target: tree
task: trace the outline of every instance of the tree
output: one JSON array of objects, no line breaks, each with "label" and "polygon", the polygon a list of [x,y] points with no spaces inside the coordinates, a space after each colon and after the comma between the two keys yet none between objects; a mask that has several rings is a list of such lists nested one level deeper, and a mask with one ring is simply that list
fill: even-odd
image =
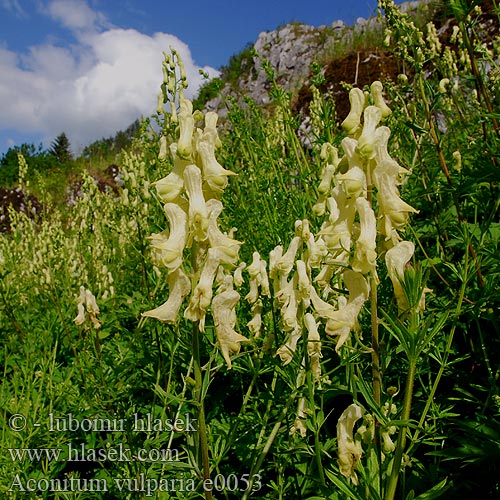
[{"label": "tree", "polygon": [[27,162],[29,167],[29,172],[40,171],[50,168],[54,165],[54,157],[45,150],[41,143],[38,147],[33,144],[24,143],[19,146],[15,146],[9,149],[0,159],[0,186],[5,187],[9,187],[18,182],[18,174],[19,166],[18,153],[22,154]]},{"label": "tree", "polygon": [[72,160],[73,156],[71,151],[70,142],[68,138],[64,132],[59,135],[56,138],[52,143],[50,148],[49,153],[54,156],[59,164],[64,164]]}]

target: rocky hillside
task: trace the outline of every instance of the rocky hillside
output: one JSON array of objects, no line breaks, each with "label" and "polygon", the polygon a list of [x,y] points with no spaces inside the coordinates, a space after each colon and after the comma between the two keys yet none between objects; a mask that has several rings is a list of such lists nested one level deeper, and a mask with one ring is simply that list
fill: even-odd
[{"label": "rocky hillside", "polygon": [[[368,19],[358,18],[354,26],[347,26],[341,19],[330,24],[316,27],[298,23],[288,24],[273,31],[260,33],[250,52],[247,48],[245,61],[240,62],[241,73],[236,81],[225,81],[223,70],[222,80],[224,85],[218,96],[207,101],[205,107],[223,114],[223,102],[228,95],[238,99],[244,96],[252,98],[257,104],[264,105],[268,102],[269,79],[263,61],[268,61],[278,83],[284,89],[296,95],[300,95],[303,84],[308,80],[312,63],[317,62],[323,66],[326,78],[331,82],[347,81],[353,84],[363,85],[372,81],[386,71],[391,77],[397,69],[391,61],[390,57],[383,49],[383,27],[380,19],[373,17]],[[402,12],[406,12],[422,25],[435,18],[441,4],[438,0],[409,1],[400,6]],[[301,98],[305,97],[303,90]]]}]

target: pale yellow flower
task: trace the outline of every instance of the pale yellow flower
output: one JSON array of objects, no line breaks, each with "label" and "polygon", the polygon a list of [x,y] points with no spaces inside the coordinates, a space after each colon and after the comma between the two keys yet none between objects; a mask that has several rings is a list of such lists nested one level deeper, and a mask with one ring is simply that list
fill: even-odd
[{"label": "pale yellow flower", "polygon": [[180,132],[178,143],[177,152],[176,152],[179,157],[185,160],[189,160],[192,156],[193,151],[192,142],[195,123],[193,115],[193,109],[192,102],[186,99],[181,96],[179,103],[180,110],[178,117]]},{"label": "pale yellow flower", "polygon": [[230,289],[215,296],[212,302],[212,314],[214,321],[215,329],[219,347],[229,369],[232,367],[231,359],[230,355],[239,353],[242,342],[246,342],[248,339],[234,330],[237,318],[236,315],[235,307],[239,300],[240,296],[235,290]]},{"label": "pale yellow flower", "polygon": [[400,281],[404,278],[404,271],[411,259],[415,251],[415,247],[413,243],[409,241],[402,241],[386,252],[385,260],[389,276],[393,285],[395,295],[398,305],[399,312],[406,312],[409,307],[407,299]]},{"label": "pale yellow flower", "polygon": [[230,264],[236,264],[238,257],[239,249],[242,243],[228,236],[220,231],[217,220],[223,209],[223,205],[219,200],[211,199],[206,202],[206,207],[209,213],[208,230],[208,239],[211,247],[217,250],[221,263]]},{"label": "pale yellow flower", "polygon": [[383,84],[379,81],[374,81],[370,87],[371,93],[373,97],[374,103],[381,111],[382,120],[385,120],[392,112],[386,103],[383,97]]},{"label": "pale yellow flower", "polygon": [[209,225],[209,215],[202,189],[202,177],[201,170],[195,165],[188,165],[185,169],[183,174],[185,186],[189,199],[189,205],[188,220],[189,228],[193,236],[199,241],[205,241],[208,235],[207,232]]},{"label": "pale yellow flower", "polygon": [[216,250],[209,248],[207,256],[200,274],[199,280],[193,292],[188,305],[184,312],[184,317],[192,321],[199,321],[199,325],[200,331],[204,331],[205,318],[206,312],[211,302],[213,294],[213,286],[220,262]]},{"label": "pale yellow flower", "polygon": [[155,260],[172,271],[181,266],[183,257],[183,252],[186,245],[187,237],[187,213],[175,203],[168,203],[164,205],[164,210],[169,222],[170,232],[164,231],[158,234],[154,234],[148,237],[151,241]]},{"label": "pale yellow flower", "polygon": [[205,130],[197,144],[197,151],[200,157],[203,171],[203,177],[212,191],[216,193],[222,193],[228,182],[228,176],[236,175],[234,172],[224,169],[218,162],[215,156],[215,151],[217,135],[215,129],[210,128]]},{"label": "pale yellow flower", "polygon": [[142,313],[142,316],[155,318],[163,322],[174,323],[177,321],[178,314],[185,297],[191,292],[191,281],[184,272],[181,267],[180,267],[169,273],[167,280],[169,287],[169,296],[167,301],[160,306],[152,310]]},{"label": "pale yellow flower", "polygon": [[360,234],[356,242],[354,257],[352,264],[353,270],[366,274],[366,273],[375,271],[377,253],[376,250],[376,220],[374,212],[369,202],[364,198],[359,198],[355,201],[360,220]]},{"label": "pale yellow flower", "polygon": [[365,104],[365,96],[362,90],[358,88],[353,88],[349,93],[349,99],[351,106],[350,112],[346,118],[342,123],[342,128],[346,131],[348,135],[354,135],[358,130],[360,126],[361,115],[362,115]]},{"label": "pale yellow flower", "polygon": [[80,293],[78,298],[77,309],[78,313],[74,320],[75,324],[80,325],[84,324],[86,320],[88,314],[90,320],[95,328],[98,329],[101,327],[101,322],[96,318],[100,311],[98,306],[96,300],[95,296],[88,290],[84,287],[80,285]]},{"label": "pale yellow flower", "polygon": [[297,324],[295,328],[289,335],[287,339],[286,343],[279,348],[276,353],[280,358],[283,364],[283,365],[287,365],[293,360],[293,356],[295,352],[298,341],[302,336],[302,330],[298,324]]},{"label": "pale yellow flower", "polygon": [[360,441],[356,441],[353,434],[355,425],[358,420],[362,418],[364,411],[359,405],[353,403],[344,411],[338,421],[337,426],[338,459],[339,469],[342,475],[350,479],[354,484],[358,485],[358,479],[355,470],[363,452]]},{"label": "pale yellow flower", "polygon": [[368,106],[364,111],[364,121],[362,133],[358,140],[357,149],[358,152],[361,157],[366,160],[370,160],[375,157],[376,149],[376,138],[375,131],[382,117],[382,110],[376,106]]}]

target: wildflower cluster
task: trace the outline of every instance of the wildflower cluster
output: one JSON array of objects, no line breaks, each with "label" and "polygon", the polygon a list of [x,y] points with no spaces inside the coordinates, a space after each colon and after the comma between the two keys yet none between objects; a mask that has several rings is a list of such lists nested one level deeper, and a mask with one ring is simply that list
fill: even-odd
[{"label": "wildflower cluster", "polygon": [[[207,112],[205,116],[193,111],[192,102],[184,97],[182,85],[179,91],[179,111],[170,115],[171,123],[177,124],[178,139],[168,145],[168,138],[164,133],[160,138],[159,160],[164,162],[169,153],[173,166],[169,175],[153,183],[159,198],[164,205],[164,212],[168,221],[168,229],[149,237],[155,263],[168,270],[169,297],[162,305],[142,314],[169,323],[176,323],[183,301],[188,298],[187,306],[184,311],[184,317],[196,323],[200,330],[204,331],[207,311],[210,307],[219,346],[228,366],[231,367],[230,354],[238,352],[242,341],[248,340],[235,331],[236,315],[235,308],[240,296],[233,286],[233,278],[231,271],[237,265],[240,242],[220,230],[218,222],[223,206],[219,199],[228,182],[228,177],[235,174],[223,168],[216,159],[216,149],[221,146],[216,127],[218,118],[215,112]],[[191,261],[186,263],[184,256],[185,251],[190,251]],[[214,284],[218,287],[215,297],[213,293]],[[171,81],[169,73],[166,78]]]}]

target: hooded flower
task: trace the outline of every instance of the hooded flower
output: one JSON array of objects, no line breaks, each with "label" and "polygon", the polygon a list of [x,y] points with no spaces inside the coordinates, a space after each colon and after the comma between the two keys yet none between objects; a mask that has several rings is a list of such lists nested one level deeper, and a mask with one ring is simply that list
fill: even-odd
[{"label": "hooded flower", "polygon": [[353,88],[349,93],[349,99],[351,107],[349,114],[346,118],[342,123],[342,127],[348,135],[354,135],[358,130],[360,126],[360,121],[363,111],[365,103],[365,96],[362,90],[358,88]]},{"label": "hooded flower", "polygon": [[149,237],[153,251],[154,257],[157,262],[172,271],[181,266],[183,256],[183,252],[186,245],[187,235],[187,213],[175,203],[167,203],[164,207],[165,213],[169,221],[170,232],[164,231],[158,234],[154,234]]},{"label": "hooded flower", "polygon": [[221,232],[219,228],[217,220],[223,209],[223,205],[220,201],[213,199],[206,201],[206,207],[209,212],[208,231],[208,238],[210,245],[210,247],[216,249],[221,263],[230,264],[236,264],[240,247],[242,242],[237,241]]},{"label": "hooded flower", "polygon": [[78,302],[77,306],[78,314],[74,319],[75,324],[80,325],[84,323],[88,314],[89,318],[93,324],[94,328],[99,329],[101,325],[101,321],[96,318],[100,311],[98,306],[96,302],[95,296],[88,290],[81,286],[80,287],[80,294],[78,298]]},{"label": "hooded flower", "polygon": [[364,410],[356,404],[351,404],[342,414],[338,421],[337,426],[338,458],[339,469],[342,475],[351,479],[354,484],[358,484],[358,479],[355,470],[356,466],[360,459],[363,452],[360,441],[356,441],[354,437],[354,426],[359,419],[363,416]]},{"label": "hooded flower", "polygon": [[404,278],[404,271],[415,251],[415,247],[413,243],[409,241],[402,241],[386,252],[385,260],[389,276],[393,285],[395,295],[400,313],[406,312],[409,307],[407,298],[400,281]]},{"label": "hooded flower", "polygon": [[229,369],[232,367],[230,355],[239,353],[240,349],[240,343],[249,340],[234,330],[236,322],[236,314],[235,307],[238,302],[240,297],[238,293],[234,289],[229,289],[216,295],[212,302],[212,312],[218,344],[221,350],[223,356]]},{"label": "hooded flower", "polygon": [[184,186],[184,182],[183,175],[184,169],[188,163],[177,156],[176,152],[177,150],[177,144],[173,143],[170,147],[172,158],[173,156],[173,167],[171,172],[165,177],[153,183],[156,189],[158,195],[162,201],[167,203],[175,201],[181,193]]},{"label": "hooded flower", "polygon": [[368,106],[364,112],[364,121],[362,133],[358,140],[357,149],[358,152],[361,157],[366,160],[370,160],[375,157],[376,149],[376,140],[375,131],[382,117],[382,112],[377,106]]},{"label": "hooded flower", "polygon": [[200,331],[204,331],[204,325],[206,312],[211,302],[213,294],[213,286],[220,262],[215,249],[210,248],[200,274],[199,280],[193,292],[188,305],[184,312],[184,317],[192,321],[199,321],[199,325]]},{"label": "hooded flower", "polygon": [[364,198],[359,198],[355,201],[360,220],[360,234],[356,242],[354,258],[352,265],[353,270],[366,274],[375,270],[377,253],[376,250],[376,218],[370,203]]},{"label": "hooded flower", "polygon": [[181,96],[179,103],[180,111],[178,117],[180,131],[177,150],[177,154],[181,159],[188,160],[191,158],[193,152],[192,143],[195,122],[193,115],[193,109],[192,102]]},{"label": "hooded flower", "polygon": [[389,116],[390,116],[392,112],[385,102],[382,94],[383,92],[383,84],[379,81],[374,81],[370,87],[371,92],[375,106],[377,106],[381,111],[381,115],[383,121]]},{"label": "hooded flower", "polygon": [[224,169],[218,162],[215,155],[216,142],[218,138],[215,128],[210,127],[206,127],[197,144],[197,151],[200,157],[203,170],[203,176],[211,190],[215,193],[222,193],[227,185],[228,181],[228,176],[232,175],[236,175],[234,172]]},{"label": "hooded flower", "polygon": [[142,313],[142,316],[155,318],[163,322],[174,323],[177,321],[178,314],[185,297],[191,292],[191,282],[184,272],[181,267],[168,274],[167,280],[170,292],[168,300],[160,306],[152,310]]},{"label": "hooded flower", "polygon": [[202,177],[201,170],[195,165],[188,165],[184,171],[184,176],[185,188],[189,198],[189,204],[188,221],[191,234],[195,237],[197,241],[205,241],[207,237],[207,232],[209,225],[209,215],[202,189]]},{"label": "hooded flower", "polygon": [[316,381],[320,382],[321,370],[320,360],[323,356],[321,350],[321,342],[317,324],[312,313],[307,313],[304,317],[304,323],[308,332],[308,341],[307,348],[309,359],[310,369],[313,374]]}]

